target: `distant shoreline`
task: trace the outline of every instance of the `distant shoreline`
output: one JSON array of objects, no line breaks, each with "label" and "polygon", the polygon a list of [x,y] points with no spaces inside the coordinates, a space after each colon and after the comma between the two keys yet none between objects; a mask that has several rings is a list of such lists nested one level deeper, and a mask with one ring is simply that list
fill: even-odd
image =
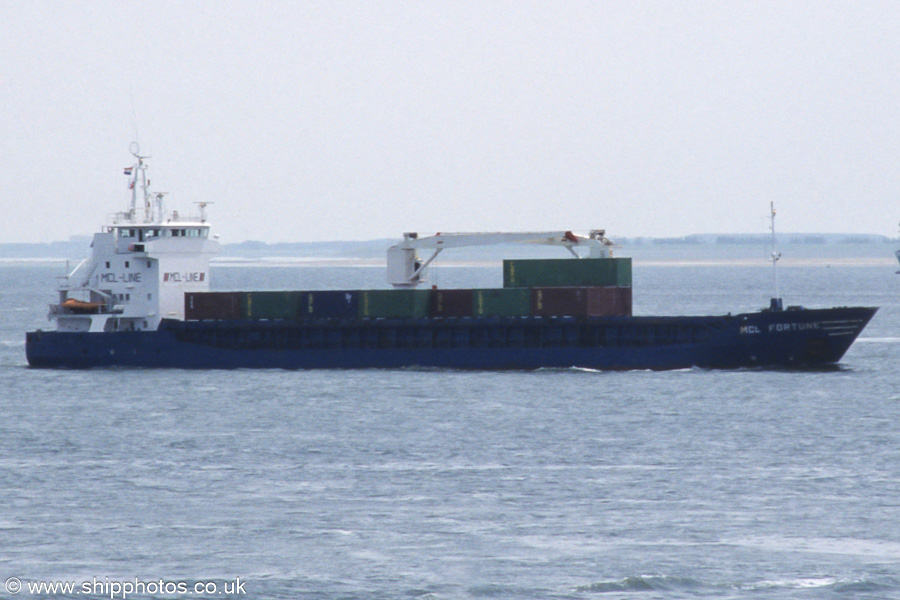
[{"label": "distant shoreline", "polygon": [[[745,265],[765,264],[771,252],[771,238],[764,235],[754,234],[722,235],[688,235],[682,238],[614,238],[614,253],[619,256],[631,256],[635,264],[645,266],[706,265]],[[231,266],[277,264],[285,263],[294,266],[351,266],[384,267],[386,249],[399,240],[377,239],[366,241],[306,242],[288,243],[245,242],[222,245],[222,251],[212,264]],[[777,246],[783,257],[779,264],[786,266],[813,266],[823,264],[861,264],[874,266],[895,263],[894,251],[900,246],[900,241],[879,235],[841,234],[807,234],[786,233],[777,235]],[[66,242],[0,244],[0,264],[80,261],[90,253],[90,238],[81,236]],[[442,254],[438,263],[446,265],[498,264],[503,258],[545,258],[563,256],[558,248],[509,244],[491,246],[461,248]],[[431,252],[422,250],[419,255],[426,256]]]},{"label": "distant shoreline", "polygon": [[[267,268],[277,267],[302,269],[307,268],[372,268],[383,269],[387,266],[384,260],[372,259],[344,258],[322,259],[295,257],[274,257],[252,258],[223,257],[213,259],[210,265],[214,268]],[[755,258],[642,258],[632,257],[634,265],[639,268],[720,267],[744,268],[755,267],[771,268],[768,261]],[[782,257],[778,264],[783,268],[862,267],[880,267],[889,268],[898,266],[896,259],[890,256],[862,256],[864,257],[797,258]],[[59,268],[68,263],[72,269],[76,263],[69,259],[57,258],[0,258],[0,267],[14,267],[43,266]],[[486,260],[443,260],[436,268],[501,268],[503,259]]]}]

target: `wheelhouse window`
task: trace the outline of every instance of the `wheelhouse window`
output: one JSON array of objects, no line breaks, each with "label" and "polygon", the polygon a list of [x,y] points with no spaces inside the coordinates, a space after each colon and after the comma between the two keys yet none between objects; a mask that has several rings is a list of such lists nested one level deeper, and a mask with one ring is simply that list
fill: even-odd
[{"label": "wheelhouse window", "polygon": [[209,228],[204,227],[198,228],[173,228],[151,229],[143,230],[144,239],[159,238],[176,237],[207,238],[209,235]]}]

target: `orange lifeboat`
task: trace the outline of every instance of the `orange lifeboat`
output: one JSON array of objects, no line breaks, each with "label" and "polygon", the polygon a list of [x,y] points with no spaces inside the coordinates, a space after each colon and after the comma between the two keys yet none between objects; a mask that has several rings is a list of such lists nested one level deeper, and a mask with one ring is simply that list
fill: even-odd
[{"label": "orange lifeboat", "polygon": [[81,314],[94,314],[99,313],[102,306],[102,304],[97,302],[87,302],[68,297],[61,305],[62,308],[72,313]]}]

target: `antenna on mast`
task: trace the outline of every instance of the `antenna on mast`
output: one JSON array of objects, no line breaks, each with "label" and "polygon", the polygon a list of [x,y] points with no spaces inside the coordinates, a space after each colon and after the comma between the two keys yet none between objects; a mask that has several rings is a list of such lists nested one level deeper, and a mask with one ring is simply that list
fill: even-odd
[{"label": "antenna on mast", "polygon": [[143,197],[142,209],[144,216],[144,222],[149,222],[151,219],[151,209],[149,192],[148,188],[149,182],[146,177],[146,165],[144,160],[151,157],[147,155],[141,155],[138,143],[135,141],[130,144],[129,149],[133,156],[137,159],[137,163],[132,168],[133,172],[130,187],[132,191],[132,196],[130,216],[132,221],[137,221],[137,197],[138,177],[140,177],[140,185]]},{"label": "antenna on mast", "polygon": [[783,310],[783,304],[782,299],[779,295],[778,277],[777,270],[777,261],[781,258],[781,253],[777,251],[776,243],[775,222],[776,211],[774,207],[774,202],[770,202],[770,227],[772,234],[772,249],[770,259],[773,265],[774,295],[770,301],[770,310],[775,311],[779,311]]}]

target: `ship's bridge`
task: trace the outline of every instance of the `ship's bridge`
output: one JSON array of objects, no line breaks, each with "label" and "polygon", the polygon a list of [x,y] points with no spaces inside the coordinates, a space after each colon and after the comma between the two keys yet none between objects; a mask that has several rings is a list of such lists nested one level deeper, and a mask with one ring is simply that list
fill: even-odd
[{"label": "ship's bridge", "polygon": [[157,223],[144,225],[122,224],[108,227],[107,231],[116,235],[116,253],[162,251],[173,242],[177,242],[182,249],[185,242],[192,240],[204,240],[210,236],[210,227],[208,223],[191,221],[173,222],[162,224]]},{"label": "ship's bridge", "polygon": [[159,238],[174,237],[189,237],[193,238],[208,237],[209,229],[208,225],[203,224],[198,226],[173,227],[171,226],[161,227],[157,226],[145,227],[120,227],[116,228],[117,234],[120,239],[124,239],[128,238],[132,241],[136,241],[141,242]]}]

